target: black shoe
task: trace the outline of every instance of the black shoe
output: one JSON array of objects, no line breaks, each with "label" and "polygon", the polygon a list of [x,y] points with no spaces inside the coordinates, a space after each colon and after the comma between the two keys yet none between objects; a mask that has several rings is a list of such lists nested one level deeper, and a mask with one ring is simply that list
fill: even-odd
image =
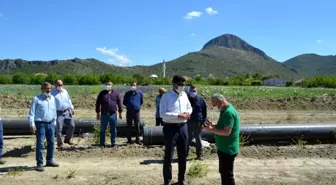
[{"label": "black shoe", "polygon": [[71,146],[75,144],[74,143],[70,141],[65,141],[63,142]]},{"label": "black shoe", "polygon": [[127,144],[133,144],[133,142],[129,140],[128,139]]},{"label": "black shoe", "polygon": [[46,167],[59,167],[59,164],[58,164],[53,161],[49,161],[51,162],[47,162]]},{"label": "black shoe", "polygon": [[187,183],[183,182],[179,182],[172,184],[173,185],[189,185]]},{"label": "black shoe", "polygon": [[203,161],[204,161],[204,158],[200,156],[201,157],[197,157],[196,160]]},{"label": "black shoe", "polygon": [[114,148],[118,146],[115,144],[111,144],[110,148]]},{"label": "black shoe", "polygon": [[39,165],[34,169],[39,172],[43,172],[44,171],[44,167],[41,165]]},{"label": "black shoe", "polygon": [[0,165],[3,165],[7,162],[1,159],[0,160]]}]

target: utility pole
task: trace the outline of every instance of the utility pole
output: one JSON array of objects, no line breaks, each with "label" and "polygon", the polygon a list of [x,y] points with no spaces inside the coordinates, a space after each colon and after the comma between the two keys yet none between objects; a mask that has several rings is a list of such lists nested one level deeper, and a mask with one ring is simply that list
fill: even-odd
[{"label": "utility pole", "polygon": [[162,65],[163,71],[163,78],[167,77],[166,76],[166,69],[165,60],[163,60],[163,67]]}]

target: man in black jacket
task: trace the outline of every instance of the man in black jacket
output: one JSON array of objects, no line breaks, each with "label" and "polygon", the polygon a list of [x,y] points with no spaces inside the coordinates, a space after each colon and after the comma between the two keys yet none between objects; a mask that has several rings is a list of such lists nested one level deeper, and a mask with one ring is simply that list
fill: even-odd
[{"label": "man in black jacket", "polygon": [[188,92],[190,102],[193,110],[191,115],[190,118],[187,123],[188,125],[188,136],[189,140],[188,145],[188,153],[189,155],[189,150],[190,144],[193,138],[195,138],[196,142],[196,150],[197,160],[203,160],[203,151],[202,153],[203,147],[201,141],[202,135],[201,128],[202,126],[205,122],[207,118],[207,106],[203,98],[197,94],[197,88],[193,85],[191,85],[189,89],[189,94]]}]

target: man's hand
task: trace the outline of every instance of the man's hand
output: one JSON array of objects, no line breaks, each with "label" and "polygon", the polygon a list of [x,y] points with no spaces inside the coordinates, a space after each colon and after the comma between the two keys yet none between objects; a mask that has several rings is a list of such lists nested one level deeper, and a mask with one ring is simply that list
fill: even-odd
[{"label": "man's hand", "polygon": [[32,133],[35,134],[36,133],[36,129],[35,125],[31,125],[30,128]]},{"label": "man's hand", "polygon": [[122,119],[122,113],[119,113],[119,119]]},{"label": "man's hand", "polygon": [[72,108],[71,110],[71,114],[74,115],[75,113],[75,112]]},{"label": "man's hand", "polygon": [[189,115],[186,113],[182,113],[177,116],[182,119],[187,120],[190,118],[190,113]]},{"label": "man's hand", "polygon": [[97,120],[99,121],[100,119],[100,114],[98,113],[97,112],[96,119]]}]

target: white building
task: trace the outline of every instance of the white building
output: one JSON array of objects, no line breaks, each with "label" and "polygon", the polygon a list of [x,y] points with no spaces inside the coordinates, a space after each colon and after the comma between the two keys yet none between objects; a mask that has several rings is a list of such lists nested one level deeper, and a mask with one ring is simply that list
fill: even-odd
[{"label": "white building", "polygon": [[157,78],[159,77],[155,74],[153,74],[149,77],[153,78]]},{"label": "white building", "polygon": [[267,86],[286,86],[286,81],[282,79],[278,78],[270,78],[272,79],[268,79],[264,80],[264,85]]}]

